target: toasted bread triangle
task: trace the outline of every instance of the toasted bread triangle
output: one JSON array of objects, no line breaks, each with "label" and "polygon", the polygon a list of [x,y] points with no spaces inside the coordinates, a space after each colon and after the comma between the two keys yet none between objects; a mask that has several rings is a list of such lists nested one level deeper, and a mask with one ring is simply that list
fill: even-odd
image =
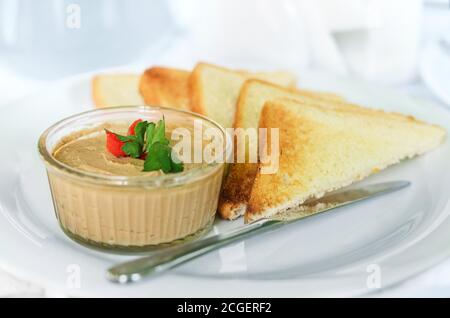
[{"label": "toasted bread triangle", "polygon": [[180,109],[188,110],[190,105],[188,86],[188,80],[190,75],[190,71],[164,67],[153,67],[148,69],[142,74],[139,85],[139,90],[144,100],[147,105],[170,107]]},{"label": "toasted bread triangle", "polygon": [[226,128],[233,126],[236,104],[241,87],[247,79],[254,78],[262,79],[285,86],[291,86],[295,85],[295,76],[286,72],[258,73],[251,73],[240,71],[235,71],[209,64],[199,62],[193,71],[189,79],[191,110],[211,118]]},{"label": "toasted bread triangle", "polygon": [[286,87],[258,79],[248,79],[243,85],[241,89],[236,107],[236,110],[233,128],[254,128],[258,127],[260,113],[265,102],[271,99],[282,98],[290,98],[294,99],[299,98],[305,98],[323,101],[328,101],[345,102],[345,100],[342,96],[332,93],[299,89],[290,87]]},{"label": "toasted bread triangle", "polygon": [[269,128],[279,128],[280,147],[279,168],[276,174],[267,174],[257,173],[253,183],[249,202],[245,217],[246,221],[253,221],[263,217],[268,217],[297,208],[308,199],[321,197],[325,193],[351,184],[402,160],[421,154],[438,146],[445,138],[445,130],[437,126],[426,124],[408,116],[367,109],[345,109],[337,107],[333,109],[316,103],[280,99],[266,103],[261,114],[260,127]]},{"label": "toasted bread triangle", "polygon": [[[316,92],[287,88],[264,81],[251,79],[246,81],[241,89],[236,108],[234,128],[257,128],[261,111],[263,106],[266,101],[282,97],[286,97],[296,99],[303,99],[313,101],[317,100],[325,104],[329,101],[341,102],[345,101],[343,97],[330,93]],[[230,165],[228,173],[224,182],[219,203],[219,214],[226,219],[234,219],[244,214],[246,205],[249,198],[252,185],[257,169],[257,163],[236,163]],[[360,108],[357,106],[350,106],[355,107]]]}]

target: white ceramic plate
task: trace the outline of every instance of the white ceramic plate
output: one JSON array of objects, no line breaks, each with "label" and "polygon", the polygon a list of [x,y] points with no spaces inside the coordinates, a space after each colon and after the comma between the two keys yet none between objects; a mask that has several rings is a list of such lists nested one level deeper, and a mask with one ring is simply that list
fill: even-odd
[{"label": "white ceramic plate", "polygon": [[[450,173],[448,166],[450,155],[450,146],[448,141],[433,153],[399,164],[367,179],[366,183],[391,180],[410,180],[413,184],[407,189],[301,221],[278,231],[259,236],[200,258],[165,275],[135,285],[121,286],[110,283],[105,279],[105,269],[116,262],[131,258],[92,251],[67,239],[58,227],[52,205],[44,167],[39,158],[36,145],[40,133],[47,127],[62,118],[91,108],[90,89],[90,75],[83,75],[59,83],[40,93],[0,109],[0,136],[2,152],[0,170],[0,266],[18,277],[40,284],[52,290],[76,296],[186,296],[193,297],[218,296],[340,296],[359,295],[376,290],[377,280],[372,274],[379,275],[381,287],[387,287],[421,271],[449,256],[450,226]],[[301,72],[301,86],[341,93],[352,101],[387,109],[409,113],[421,118],[450,128],[450,113],[439,107],[360,82],[319,73]],[[228,228],[241,225],[241,221],[232,222],[218,221],[214,230],[223,232]]]}]

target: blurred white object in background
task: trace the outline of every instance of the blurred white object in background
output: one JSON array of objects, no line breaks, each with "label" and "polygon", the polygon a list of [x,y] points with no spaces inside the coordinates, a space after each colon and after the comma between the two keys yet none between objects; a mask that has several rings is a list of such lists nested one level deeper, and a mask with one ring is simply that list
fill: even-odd
[{"label": "blurred white object in background", "polygon": [[428,44],[423,53],[420,64],[420,73],[423,80],[433,93],[439,98],[448,106],[450,106],[450,36],[444,34],[440,39]]},{"label": "blurred white object in background", "polygon": [[329,27],[327,19],[322,9],[317,6],[318,2],[308,1],[304,1],[284,0],[290,3],[292,8],[296,11],[297,19],[304,21],[304,25],[307,36],[307,42],[310,53],[310,66],[327,70],[334,73],[343,74],[347,73],[347,67]]},{"label": "blurred white object in background", "polygon": [[170,0],[171,8],[180,26],[188,30],[193,39],[193,45],[201,58],[213,62],[244,66],[295,68],[309,66],[339,73],[350,71],[357,76],[376,81],[394,83],[411,80],[416,74],[417,54],[420,32],[422,0],[278,0],[205,0]]},{"label": "blurred white object in background", "polygon": [[289,1],[257,0],[210,0],[206,1],[200,0],[170,0],[171,8],[178,22],[182,27],[186,28],[192,37],[194,46],[198,56],[207,61],[238,67],[281,68],[303,67],[307,65],[309,52],[307,47],[305,29],[302,19],[298,18],[297,12],[286,6]]},{"label": "blurred white object in background", "polygon": [[25,0],[0,0],[0,63],[28,76],[43,79],[49,79],[97,68],[129,63],[158,44],[162,37],[170,32],[171,26],[171,17],[166,1],[154,1],[136,0],[132,1],[118,0],[99,0],[95,1],[81,0],[49,0],[45,1]]},{"label": "blurred white object in background", "polygon": [[0,62],[21,73],[39,78],[54,78],[93,69],[134,62],[143,56],[148,60],[155,60],[162,39],[172,34],[172,14],[180,27],[186,29],[191,44],[187,52],[177,52],[179,56],[191,54],[195,59],[242,68],[272,69],[276,68],[297,69],[310,66],[341,74],[349,72],[366,79],[390,83],[408,81],[416,76],[417,50],[419,41],[422,0],[206,0],[129,1],[123,0],[100,0],[94,1],[48,0],[44,2],[29,0],[0,0]]},{"label": "blurred white object in background", "polygon": [[331,22],[332,31],[335,35],[338,45],[350,71],[355,74],[366,79],[387,83],[396,83],[409,81],[415,77],[417,73],[418,49],[420,37],[422,10],[422,0],[320,0],[319,2],[327,21]]}]

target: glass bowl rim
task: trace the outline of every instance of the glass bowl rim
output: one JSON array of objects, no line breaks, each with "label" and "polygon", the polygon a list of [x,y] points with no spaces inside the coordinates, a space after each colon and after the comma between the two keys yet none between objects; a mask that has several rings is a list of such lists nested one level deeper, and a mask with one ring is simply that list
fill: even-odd
[{"label": "glass bowl rim", "polygon": [[115,106],[89,110],[66,117],[58,121],[46,129],[39,138],[38,143],[38,149],[41,158],[46,165],[47,169],[67,176],[94,183],[98,183],[107,185],[128,186],[132,187],[141,186],[154,188],[155,187],[162,187],[175,186],[196,181],[211,172],[211,174],[225,164],[216,162],[196,167],[179,173],[165,174],[154,176],[112,176],[87,172],[70,166],[59,161],[49,152],[46,145],[48,136],[54,131],[64,125],[72,124],[78,120],[94,114],[122,112],[136,110],[137,114],[143,111],[155,111],[179,113],[194,117],[210,124],[214,127],[219,129],[223,135],[226,143],[223,155],[225,162],[230,154],[231,144],[231,138],[224,128],[217,122],[203,115],[186,110],[172,108],[159,106],[139,105],[137,106]]}]

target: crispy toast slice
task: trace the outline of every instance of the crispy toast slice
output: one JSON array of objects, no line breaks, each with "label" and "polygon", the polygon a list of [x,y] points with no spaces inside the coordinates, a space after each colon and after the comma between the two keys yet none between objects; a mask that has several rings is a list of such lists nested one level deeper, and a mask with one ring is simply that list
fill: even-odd
[{"label": "crispy toast slice", "polygon": [[138,91],[140,76],[136,74],[101,74],[94,77],[92,81],[92,96],[94,104],[97,108],[119,106],[128,106],[143,105],[144,101]]},{"label": "crispy toast slice", "polygon": [[191,72],[178,69],[163,67],[153,67],[146,70],[142,75],[139,84],[139,90],[146,104],[149,105],[169,107],[180,109],[188,110],[190,105],[189,99],[188,80]]},{"label": "crispy toast slice", "polygon": [[291,86],[295,85],[295,76],[286,72],[258,73],[250,73],[242,71],[235,71],[209,64],[203,63],[199,63],[192,72],[189,81],[191,110],[211,118],[226,128],[233,126],[236,104],[241,87],[247,79],[254,78],[262,79],[285,86]]},{"label": "crispy toast slice", "polygon": [[279,213],[286,213],[298,210],[305,201],[323,196],[326,192],[341,188],[400,161],[426,152],[438,146],[444,140],[446,131],[440,127],[419,121],[410,116],[403,116],[370,109],[349,109],[324,107],[319,104],[299,100],[279,99],[265,104],[260,117],[260,127],[269,128],[279,128],[279,142],[280,150],[278,171],[274,174],[263,174],[259,171],[254,180],[245,217],[247,223],[263,217],[269,217]]},{"label": "crispy toast slice", "polygon": [[250,79],[245,82],[241,89],[236,107],[236,110],[233,128],[257,128],[259,123],[259,118],[262,108],[267,100],[280,98],[305,99],[317,100],[325,102],[329,101],[338,102],[345,102],[345,98],[339,95],[333,93],[314,91],[292,88],[288,88],[265,81],[256,79]]},{"label": "crispy toast slice", "polygon": [[[259,118],[262,108],[266,101],[273,99],[284,97],[295,99],[303,99],[312,101],[317,100],[327,104],[327,101],[340,102],[344,102],[344,98],[336,94],[293,89],[284,87],[263,81],[251,79],[246,81],[243,85],[241,89],[237,104],[234,124],[234,128],[258,128]],[[249,198],[253,180],[257,171],[257,163],[234,163],[229,166],[229,170],[224,182],[220,197],[218,210],[221,217],[227,219],[234,219],[244,214],[247,202]]]}]

